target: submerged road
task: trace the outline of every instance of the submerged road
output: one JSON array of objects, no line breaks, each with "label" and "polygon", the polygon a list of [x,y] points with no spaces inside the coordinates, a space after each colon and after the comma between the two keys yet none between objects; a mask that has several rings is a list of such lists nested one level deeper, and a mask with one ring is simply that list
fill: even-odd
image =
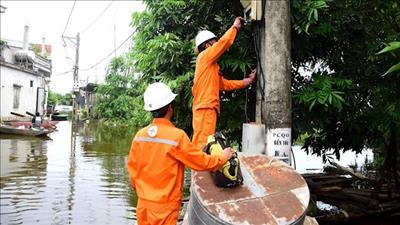
[{"label": "submerged road", "polygon": [[134,191],[130,188],[128,175],[126,169],[126,160],[129,149],[131,135],[122,132],[118,133],[113,130],[101,129],[95,124],[81,124],[72,126],[70,121],[63,121],[58,124],[58,131],[50,134],[48,138],[30,138],[4,135],[0,135],[1,159],[0,200],[0,210],[1,224],[130,224],[134,224],[136,197]]}]

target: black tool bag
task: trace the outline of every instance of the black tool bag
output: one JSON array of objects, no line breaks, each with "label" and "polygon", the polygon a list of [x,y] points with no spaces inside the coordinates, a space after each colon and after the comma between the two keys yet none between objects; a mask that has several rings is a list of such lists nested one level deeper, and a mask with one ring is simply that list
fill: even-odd
[{"label": "black tool bag", "polygon": [[[211,172],[211,175],[216,186],[221,187],[235,187],[243,184],[243,179],[242,174],[240,168],[240,164],[236,150],[231,158],[226,162],[222,168],[215,172]],[[216,132],[215,134],[208,137],[208,142],[203,151],[207,153],[212,155],[217,154],[222,154],[224,148],[231,147],[228,141],[221,132]]]}]

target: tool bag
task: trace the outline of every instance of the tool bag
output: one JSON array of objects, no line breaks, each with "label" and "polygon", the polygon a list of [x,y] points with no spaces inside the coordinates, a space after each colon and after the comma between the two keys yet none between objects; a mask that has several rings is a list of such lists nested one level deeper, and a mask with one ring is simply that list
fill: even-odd
[{"label": "tool bag", "polygon": [[[240,168],[240,164],[236,150],[230,159],[224,164],[222,168],[215,172],[211,172],[212,178],[216,186],[221,187],[235,187],[243,184],[243,179],[242,174]],[[217,132],[213,135],[210,135],[208,138],[207,144],[203,150],[205,152],[208,154],[213,155],[223,154],[223,149],[230,147],[229,143],[222,133]]]}]

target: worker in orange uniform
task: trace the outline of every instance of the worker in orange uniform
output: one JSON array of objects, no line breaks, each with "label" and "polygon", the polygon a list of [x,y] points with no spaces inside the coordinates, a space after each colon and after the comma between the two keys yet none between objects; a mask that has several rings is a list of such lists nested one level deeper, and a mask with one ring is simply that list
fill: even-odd
[{"label": "worker in orange uniform", "polygon": [[223,54],[233,43],[237,34],[241,27],[243,18],[237,16],[231,28],[218,40],[215,34],[207,30],[200,31],[195,39],[196,49],[195,49],[198,54],[196,64],[194,79],[194,83],[192,89],[192,93],[194,97],[192,109],[193,115],[193,119],[192,123],[193,127],[193,135],[192,142],[199,148],[203,148],[206,144],[208,136],[215,133],[217,118],[220,112],[220,104],[219,91],[228,91],[245,88],[255,81],[256,70],[253,70],[248,76],[242,80],[229,80],[225,79],[221,72],[217,61]]},{"label": "worker in orange uniform", "polygon": [[127,164],[132,186],[135,189],[138,196],[137,213],[137,221],[139,225],[175,225],[177,221],[183,193],[184,171],[186,165],[195,170],[206,170],[215,171],[225,164],[227,160],[232,157],[233,149],[229,148],[224,149],[223,153],[219,155],[209,155],[199,150],[191,143],[189,138],[184,131],[175,127],[170,121],[173,115],[173,107],[172,103],[176,95],[172,92],[168,86],[163,83],[153,83],[146,90],[144,94],[144,109],[151,112],[154,119],[151,124],[137,132],[132,142]]}]

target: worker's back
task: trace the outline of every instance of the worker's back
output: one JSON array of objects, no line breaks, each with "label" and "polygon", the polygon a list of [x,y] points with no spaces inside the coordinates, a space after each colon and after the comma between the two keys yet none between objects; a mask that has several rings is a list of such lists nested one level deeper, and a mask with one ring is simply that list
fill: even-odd
[{"label": "worker's back", "polygon": [[194,170],[204,170],[215,171],[225,164],[228,159],[226,155],[207,155],[190,142],[189,138],[184,131],[175,127],[168,119],[162,118],[155,118],[152,124],[142,129],[138,132],[133,140],[128,160],[128,168],[132,181],[132,185],[135,189],[140,199],[161,203],[180,202],[182,195],[185,165]]},{"label": "worker's back", "polygon": [[137,173],[135,181],[135,186],[138,196],[143,199],[158,202],[180,201],[184,175],[184,164],[177,160],[173,155],[178,154],[176,151],[179,143],[182,136],[186,135],[183,130],[176,128],[172,123],[165,119],[155,119],[155,122],[140,130],[136,135],[132,144],[130,158],[133,157],[138,158],[136,166]]}]

